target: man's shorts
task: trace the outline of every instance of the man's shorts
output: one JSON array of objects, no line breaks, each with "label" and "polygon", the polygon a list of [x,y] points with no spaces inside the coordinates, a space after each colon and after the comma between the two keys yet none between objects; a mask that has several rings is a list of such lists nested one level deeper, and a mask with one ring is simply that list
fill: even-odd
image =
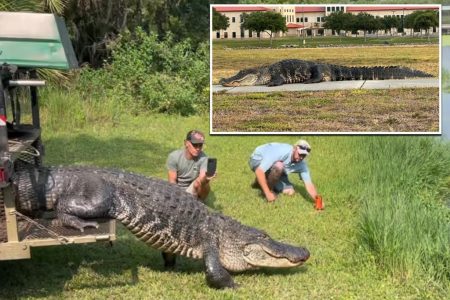
[{"label": "man's shorts", "polygon": [[[274,188],[275,193],[280,193],[284,191],[282,190],[289,189],[294,189],[293,185],[290,182],[288,178],[288,176],[284,171],[280,177],[280,179],[277,183]],[[268,174],[266,171],[266,178]]]},{"label": "man's shorts", "polygon": [[[274,188],[274,192],[281,193],[283,190],[288,189],[293,189],[293,186],[288,179],[287,173],[283,171],[279,181],[277,183]],[[262,159],[263,158],[255,157],[251,157],[248,162],[250,167],[252,171],[255,171],[258,166],[259,166]],[[270,171],[270,169],[265,172],[267,178],[268,175]]]},{"label": "man's shorts", "polygon": [[190,193],[191,194],[196,197],[197,197],[197,196],[194,186],[195,180],[186,188],[186,192]]}]

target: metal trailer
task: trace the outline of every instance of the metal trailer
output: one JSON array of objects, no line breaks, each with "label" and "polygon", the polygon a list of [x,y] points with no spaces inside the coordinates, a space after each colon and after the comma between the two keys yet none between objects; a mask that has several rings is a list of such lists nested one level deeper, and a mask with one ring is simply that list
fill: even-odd
[{"label": "metal trailer", "polygon": [[34,247],[115,240],[115,220],[99,220],[99,229],[89,228],[83,232],[62,226],[57,220],[54,211],[45,211],[37,217],[26,216],[17,211],[15,203],[21,193],[13,183],[15,164],[20,160],[30,162],[38,166],[42,166],[44,154],[44,146],[41,139],[41,131],[39,109],[38,87],[45,85],[45,81],[39,79],[37,75],[37,68],[44,68],[66,70],[77,67],[77,61],[63,19],[51,14],[0,12],[0,260],[24,259],[31,258],[31,248]]}]

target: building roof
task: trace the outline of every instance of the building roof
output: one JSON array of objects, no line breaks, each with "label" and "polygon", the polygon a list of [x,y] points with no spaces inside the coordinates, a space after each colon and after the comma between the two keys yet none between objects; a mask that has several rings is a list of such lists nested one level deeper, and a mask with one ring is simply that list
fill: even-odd
[{"label": "building roof", "polygon": [[285,26],[287,26],[287,28],[303,28],[304,26],[300,24],[289,23]]},{"label": "building roof", "polygon": [[325,12],[325,6],[296,6],[295,8],[295,12],[298,13],[299,13],[306,12],[304,13],[311,12]]},{"label": "building roof", "polygon": [[356,12],[377,11],[399,11],[406,10],[404,11],[411,10],[437,10],[440,8],[437,6],[347,6],[346,9],[347,12]]},{"label": "building roof", "polygon": [[267,11],[272,10],[269,8],[260,6],[246,5],[241,5],[239,6],[213,6],[214,9],[218,12],[250,12],[263,11]]}]

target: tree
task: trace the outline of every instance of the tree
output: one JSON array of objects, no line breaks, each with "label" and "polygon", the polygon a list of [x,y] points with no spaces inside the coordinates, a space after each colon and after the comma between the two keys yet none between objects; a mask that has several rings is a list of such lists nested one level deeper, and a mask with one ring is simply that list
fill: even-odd
[{"label": "tree", "polygon": [[340,11],[333,13],[326,17],[324,27],[326,29],[330,29],[336,31],[340,37],[340,30],[344,30],[346,36],[347,31],[350,30],[354,19],[353,15],[349,13],[344,13],[343,11]]},{"label": "tree", "polygon": [[285,32],[287,31],[286,22],[285,24],[285,19],[281,14],[274,12],[269,11],[267,12],[256,12],[248,14],[243,14],[243,19],[242,28],[252,31],[256,31],[259,35],[262,31],[268,33],[270,37],[270,44],[272,47],[272,42],[273,34],[280,31]]},{"label": "tree", "polygon": [[366,34],[368,31],[372,31],[377,30],[380,28],[380,23],[376,20],[374,16],[367,13],[359,13],[356,17],[356,21],[354,25],[354,30],[363,30],[364,34],[364,38],[366,42]]},{"label": "tree", "polygon": [[394,16],[385,16],[385,17],[381,19],[382,25],[382,29],[384,29],[385,33],[390,32],[390,35],[392,35],[392,29],[395,28],[399,28],[401,24],[400,25],[400,20],[398,17]]},{"label": "tree", "polygon": [[439,25],[439,18],[436,12],[428,10],[424,11],[416,11],[410,14],[405,17],[405,27],[413,29],[413,33],[415,31],[427,30],[426,31],[429,38],[429,28],[431,27],[435,27]]},{"label": "tree", "polygon": [[222,14],[217,12],[213,7],[213,21],[212,26],[214,31],[222,30],[226,30],[228,28],[229,24],[229,18]]}]

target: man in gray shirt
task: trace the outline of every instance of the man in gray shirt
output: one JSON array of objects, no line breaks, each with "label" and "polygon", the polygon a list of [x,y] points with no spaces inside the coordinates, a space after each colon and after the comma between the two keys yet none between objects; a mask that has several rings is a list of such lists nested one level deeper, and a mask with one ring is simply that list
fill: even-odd
[{"label": "man in gray shirt", "polygon": [[174,183],[186,189],[186,191],[192,194],[202,201],[206,199],[210,191],[210,187],[209,182],[215,175],[208,177],[206,175],[208,157],[202,150],[205,139],[204,134],[197,130],[190,130],[187,134],[184,144],[184,148],[176,150],[170,153],[167,160],[168,178],[169,182]]}]

